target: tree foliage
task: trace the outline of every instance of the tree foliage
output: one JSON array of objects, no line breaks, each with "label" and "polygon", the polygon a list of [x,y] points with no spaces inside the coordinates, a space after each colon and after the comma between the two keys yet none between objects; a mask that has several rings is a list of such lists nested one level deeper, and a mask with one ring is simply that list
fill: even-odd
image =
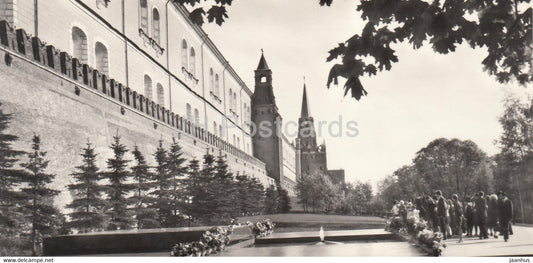
[{"label": "tree foliage", "polygon": [[337,210],[338,213],[346,214],[363,215],[369,214],[371,212],[372,200],[373,199],[372,186],[368,183],[356,182],[355,184],[347,183],[344,189],[344,196],[341,200],[341,202]]},{"label": "tree foliage", "polygon": [[172,210],[172,219],[169,225],[176,226],[182,221],[182,213],[184,209],[183,205],[185,196],[183,195],[184,189],[183,180],[186,173],[187,168],[185,165],[186,160],[183,156],[182,148],[177,141],[173,138],[171,144],[169,148],[167,159],[167,163],[168,175],[171,181],[171,190],[170,194]]},{"label": "tree foliage", "polygon": [[0,107],[0,256],[5,255],[15,255],[21,251],[16,241],[20,234],[20,230],[19,226],[23,223],[23,215],[21,209],[21,203],[23,200],[22,194],[16,189],[20,186],[22,171],[14,167],[19,158],[24,152],[12,148],[11,144],[19,138],[15,135],[7,133],[7,130],[12,117],[11,114],[6,114]]},{"label": "tree foliage", "polygon": [[[361,77],[376,75],[378,71],[390,70],[393,63],[400,61],[392,44],[408,41],[415,50],[425,45],[430,45],[436,53],[447,54],[456,50],[457,46],[466,43],[472,48],[484,48],[489,52],[481,63],[485,71],[494,76],[499,82],[504,83],[514,79],[523,84],[533,82],[533,69],[531,65],[532,48],[532,10],[529,0],[447,0],[443,1],[407,0],[365,0],[358,3],[357,10],[366,23],[360,33],[354,35],[330,50],[326,62],[339,61],[331,67],[327,83],[328,88],[339,83],[339,78],[347,79],[344,85],[345,94],[359,100],[368,94],[361,81]],[[220,25],[227,19],[227,11],[225,7],[231,5],[232,0],[203,0],[214,4],[207,12],[201,7],[194,8],[189,16],[195,24],[202,25],[205,18]],[[194,7],[202,2],[201,0],[175,0],[176,3],[188,5]],[[331,6],[334,0],[318,0],[321,6]]]},{"label": "tree foliage", "polygon": [[74,199],[66,206],[74,211],[68,215],[72,218],[69,223],[70,227],[78,230],[83,233],[100,230],[104,229],[105,217],[103,213],[106,203],[102,196],[104,189],[99,183],[103,178],[100,170],[96,164],[96,159],[97,155],[94,150],[91,143],[87,143],[86,147],[82,149],[82,153],[83,161],[82,165],[76,167],[77,171],[71,174],[75,182],[68,185],[68,189],[73,192]]},{"label": "tree foliage", "polygon": [[280,213],[288,213],[291,209],[291,205],[290,203],[291,201],[287,190],[283,189],[279,183],[276,185],[278,200],[278,205],[277,212]]},{"label": "tree foliage", "polygon": [[[446,54],[455,51],[457,46],[465,42],[473,48],[480,47],[488,49],[488,54],[482,62],[484,69],[503,83],[515,79],[524,84],[533,81],[533,73],[531,65],[532,46],[532,9],[528,4],[530,0],[499,0],[495,1],[469,0],[424,1],[420,0],[375,0],[373,1],[361,1],[357,8],[366,24],[360,34],[356,34],[331,50],[327,61],[332,61],[340,57],[341,63],[332,66],[328,80],[328,88],[331,83],[338,84],[338,77],[346,78],[345,93],[351,92],[351,96],[358,100],[367,93],[361,83],[360,78],[365,75],[375,75],[377,71],[390,70],[393,63],[399,61],[391,44],[407,41],[416,49],[428,43],[436,53]],[[323,5],[331,5],[332,0],[319,2]]]},{"label": "tree foliage", "polygon": [[278,211],[279,202],[279,198],[276,187],[277,186],[271,185],[270,186],[266,188],[265,195],[265,203],[264,205],[265,209],[265,213],[270,214],[276,214]]},{"label": "tree foliage", "polygon": [[299,203],[303,205],[304,211],[321,212],[327,212],[336,211],[342,200],[342,189],[338,185],[333,184],[329,176],[322,173],[316,173],[300,177],[297,181],[297,195]]},{"label": "tree foliage", "polygon": [[132,176],[134,183],[132,184],[133,196],[129,197],[129,201],[133,205],[132,209],[136,220],[136,225],[138,229],[151,228],[155,228],[159,226],[159,222],[157,220],[157,210],[151,205],[154,203],[155,199],[147,193],[155,186],[154,181],[155,175],[151,172],[144,156],[140,151],[137,146],[134,146],[132,153],[134,157],[134,165],[131,169]]},{"label": "tree foliage", "polygon": [[474,142],[467,140],[451,139],[439,138],[432,141],[428,145],[417,152],[412,164],[403,166],[380,182],[379,188],[381,203],[390,208],[394,200],[414,200],[418,197],[424,195],[430,195],[437,189],[441,190],[445,196],[450,196],[457,193],[461,199],[472,196],[475,192],[482,191],[489,193],[494,190],[493,184],[492,161]]},{"label": "tree foliage", "polygon": [[154,199],[153,206],[157,211],[159,225],[163,227],[168,227],[172,226],[173,218],[173,212],[175,207],[173,204],[172,191],[173,181],[168,169],[168,151],[163,146],[163,142],[159,140],[159,146],[154,154],[156,165],[154,168],[155,176],[155,188],[149,193]]},{"label": "tree foliage", "polygon": [[46,235],[52,234],[58,229],[61,224],[61,216],[59,212],[53,205],[53,198],[60,192],[49,187],[56,175],[46,173],[49,161],[45,159],[46,153],[40,149],[40,137],[35,135],[32,140],[32,151],[27,153],[28,161],[20,165],[25,168],[25,172],[23,178],[25,185],[22,189],[22,193],[25,195],[26,201],[25,205],[26,213],[30,227],[31,234],[30,238],[32,247],[32,255],[40,255],[40,250],[39,248],[42,241],[42,237]]},{"label": "tree foliage", "polygon": [[493,190],[492,177],[491,161],[487,156],[474,142],[468,140],[450,139],[440,138],[431,142],[417,153],[414,162],[418,176],[414,177],[414,181],[409,180],[403,184],[413,184],[419,189],[413,189],[419,193],[430,193],[435,189],[440,189],[445,195],[450,196],[455,193],[462,198],[469,196],[476,192],[481,190],[488,193]]},{"label": "tree foliage", "polygon": [[126,146],[120,142],[120,136],[114,136],[114,141],[110,147],[113,152],[113,157],[107,160],[107,165],[108,171],[102,174],[106,180],[107,179],[109,184],[104,188],[107,195],[107,207],[105,213],[110,221],[107,228],[111,230],[120,229],[131,229],[133,224],[132,216],[128,207],[128,202],[127,197],[133,187],[127,182],[131,177],[131,173],[127,170],[127,166],[130,161],[125,159],[124,156],[127,151]]},{"label": "tree foliage", "polygon": [[503,128],[503,132],[497,143],[501,152],[497,154],[494,159],[497,165],[494,172],[495,182],[499,189],[505,191],[517,204],[517,218],[531,222],[533,211],[533,195],[529,189],[529,187],[533,182],[533,115],[531,104],[521,102],[518,98],[508,95],[505,100],[505,110],[499,121]]},{"label": "tree foliage", "polygon": [[[219,25],[225,22],[228,17],[226,7],[231,5],[233,0],[213,0],[214,4],[210,7],[206,9],[203,7],[197,5],[201,5],[202,0],[173,0],[174,3],[185,5],[192,7],[189,16],[192,22],[200,26],[204,24],[206,18],[210,23],[214,22]],[[208,0],[204,0],[203,2],[208,2]]]}]

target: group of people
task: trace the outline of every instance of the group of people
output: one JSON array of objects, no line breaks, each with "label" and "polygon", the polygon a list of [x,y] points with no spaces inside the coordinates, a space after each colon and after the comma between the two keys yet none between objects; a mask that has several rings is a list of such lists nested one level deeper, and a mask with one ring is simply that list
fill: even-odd
[{"label": "group of people", "polygon": [[419,216],[427,222],[429,228],[435,231],[439,231],[443,234],[443,239],[454,236],[459,236],[459,242],[463,242],[463,238],[464,232],[469,237],[477,236],[480,239],[488,239],[489,235],[498,238],[498,233],[502,234],[506,243],[512,233],[511,221],[513,217],[513,206],[512,202],[505,193],[501,191],[495,194],[486,195],[482,190],[473,196],[461,201],[457,194],[453,194],[450,199],[444,197],[442,191],[436,190],[433,196],[427,195],[416,198],[414,205],[412,202],[396,201],[392,209],[393,215],[401,218],[404,223],[407,222],[407,214],[410,209],[416,208],[419,212]]}]

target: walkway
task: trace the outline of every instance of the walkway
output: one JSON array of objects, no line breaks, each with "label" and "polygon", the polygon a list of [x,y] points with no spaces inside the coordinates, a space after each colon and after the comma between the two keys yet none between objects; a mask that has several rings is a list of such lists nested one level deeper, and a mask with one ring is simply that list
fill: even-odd
[{"label": "walkway", "polygon": [[446,240],[447,247],[443,252],[443,256],[454,257],[486,256],[517,256],[526,255],[533,256],[533,227],[513,226],[514,235],[511,235],[508,242],[504,242],[502,235],[497,239],[491,237],[488,239],[481,240],[473,237],[465,238],[463,243],[457,243],[458,238],[454,238]]}]

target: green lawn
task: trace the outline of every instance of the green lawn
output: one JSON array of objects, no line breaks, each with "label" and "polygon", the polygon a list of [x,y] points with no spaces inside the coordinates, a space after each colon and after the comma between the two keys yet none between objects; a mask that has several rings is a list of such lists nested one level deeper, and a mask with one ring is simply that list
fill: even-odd
[{"label": "green lawn", "polygon": [[244,222],[249,221],[254,222],[268,218],[272,220],[276,225],[275,232],[313,231],[318,230],[322,225],[325,230],[374,229],[383,229],[385,224],[386,220],[382,218],[369,216],[358,216],[336,215],[313,214],[297,213],[290,213],[286,214],[276,214],[242,217],[238,218],[238,222]]}]

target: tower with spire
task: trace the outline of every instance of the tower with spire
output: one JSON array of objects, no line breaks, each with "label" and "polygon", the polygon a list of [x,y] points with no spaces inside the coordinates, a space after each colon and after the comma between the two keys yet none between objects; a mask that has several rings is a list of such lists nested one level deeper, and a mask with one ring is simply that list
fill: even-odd
[{"label": "tower with spire", "polygon": [[262,52],[260,60],[255,73],[255,89],[252,98],[252,121],[255,125],[255,130],[252,138],[253,148],[253,155],[257,158],[265,163],[267,175],[274,179],[281,184],[283,177],[283,145],[281,129],[281,123],[282,119],[278,111],[273,91],[272,80],[272,73]]},{"label": "tower with spire", "polygon": [[301,112],[298,122],[298,137],[296,140],[296,152],[299,170],[296,176],[304,176],[319,173],[324,174],[328,174],[327,163],[327,156],[325,142],[320,145],[317,145],[317,140],[313,117],[311,117],[309,100],[307,94],[307,88],[304,82],[302,101]]}]

